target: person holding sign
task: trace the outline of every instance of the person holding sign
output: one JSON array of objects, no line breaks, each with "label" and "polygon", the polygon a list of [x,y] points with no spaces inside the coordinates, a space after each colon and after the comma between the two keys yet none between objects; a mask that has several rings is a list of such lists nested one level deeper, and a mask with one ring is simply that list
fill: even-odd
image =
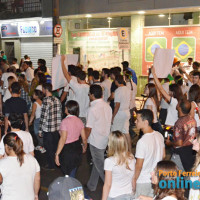
[{"label": "person holding sign", "polygon": [[64,54],[61,58],[61,61],[63,73],[69,84],[69,85],[74,92],[74,100],[77,101],[80,107],[80,112],[79,116],[82,121],[83,121],[84,125],[86,124],[86,119],[87,113],[89,106],[89,95],[88,97],[89,90],[89,86],[90,85],[86,84],[85,78],[86,80],[86,73],[82,71],[79,71],[77,75],[77,79],[78,83],[73,80],[70,76],[66,68],[64,63],[65,59],[65,58]]},{"label": "person holding sign", "polygon": [[177,84],[171,84],[169,87],[169,94],[165,91],[157,77],[155,70],[156,69],[152,66],[151,70],[155,83],[161,94],[162,94],[164,99],[168,102],[169,106],[167,110],[167,116],[165,124],[170,126],[174,126],[175,123],[178,119],[178,110],[177,112],[176,107],[179,101],[185,97],[183,95],[181,89]]}]

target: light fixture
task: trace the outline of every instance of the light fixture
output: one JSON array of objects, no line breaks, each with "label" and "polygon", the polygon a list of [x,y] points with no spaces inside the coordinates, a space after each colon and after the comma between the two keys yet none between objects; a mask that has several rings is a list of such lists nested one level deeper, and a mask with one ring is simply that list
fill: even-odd
[{"label": "light fixture", "polygon": [[162,17],[166,17],[164,16],[166,15],[162,14],[157,15],[162,18]]},{"label": "light fixture", "polygon": [[46,21],[42,20],[40,22],[41,25],[45,23],[44,22]]},{"label": "light fixture", "polygon": [[145,14],[145,11],[138,11],[138,14]]},{"label": "light fixture", "polygon": [[87,14],[86,17],[87,18],[91,18],[93,16],[91,14]]},{"label": "light fixture", "polygon": [[109,20],[113,19],[111,17],[107,17],[108,21]]},{"label": "light fixture", "polygon": [[17,26],[17,23],[13,22],[15,23],[11,23],[12,26]]}]

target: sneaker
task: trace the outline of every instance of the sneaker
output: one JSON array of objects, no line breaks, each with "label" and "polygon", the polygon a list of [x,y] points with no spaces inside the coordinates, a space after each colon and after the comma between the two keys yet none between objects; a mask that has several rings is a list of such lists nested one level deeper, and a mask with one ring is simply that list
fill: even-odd
[{"label": "sneaker", "polygon": [[41,147],[40,150],[41,153],[45,153],[46,151],[44,147]]},{"label": "sneaker", "polygon": [[37,146],[36,145],[35,150],[39,150],[43,147],[40,146]]}]

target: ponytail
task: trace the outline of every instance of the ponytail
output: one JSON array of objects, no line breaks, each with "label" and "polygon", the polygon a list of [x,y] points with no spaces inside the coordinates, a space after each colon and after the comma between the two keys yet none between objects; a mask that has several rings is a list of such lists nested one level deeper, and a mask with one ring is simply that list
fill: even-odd
[{"label": "ponytail", "polygon": [[3,140],[4,144],[5,146],[5,144],[9,146],[8,147],[14,151],[17,156],[17,158],[20,164],[21,167],[24,162],[24,154],[25,154],[23,150],[23,143],[21,139],[20,139],[16,133],[10,132],[12,133],[9,133],[5,136]]}]

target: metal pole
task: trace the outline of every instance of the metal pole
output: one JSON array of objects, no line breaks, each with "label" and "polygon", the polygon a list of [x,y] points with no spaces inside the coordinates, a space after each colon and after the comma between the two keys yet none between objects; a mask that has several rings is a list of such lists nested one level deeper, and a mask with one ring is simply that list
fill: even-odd
[{"label": "metal pole", "polygon": [[[54,28],[56,24],[60,24],[59,13],[59,0],[53,0],[53,26]],[[59,44],[54,44],[54,37],[55,37],[53,33],[53,55],[54,57],[61,52],[59,52],[60,47],[59,49]]]},{"label": "metal pole", "polygon": [[124,49],[122,49],[122,61],[124,61]]}]

